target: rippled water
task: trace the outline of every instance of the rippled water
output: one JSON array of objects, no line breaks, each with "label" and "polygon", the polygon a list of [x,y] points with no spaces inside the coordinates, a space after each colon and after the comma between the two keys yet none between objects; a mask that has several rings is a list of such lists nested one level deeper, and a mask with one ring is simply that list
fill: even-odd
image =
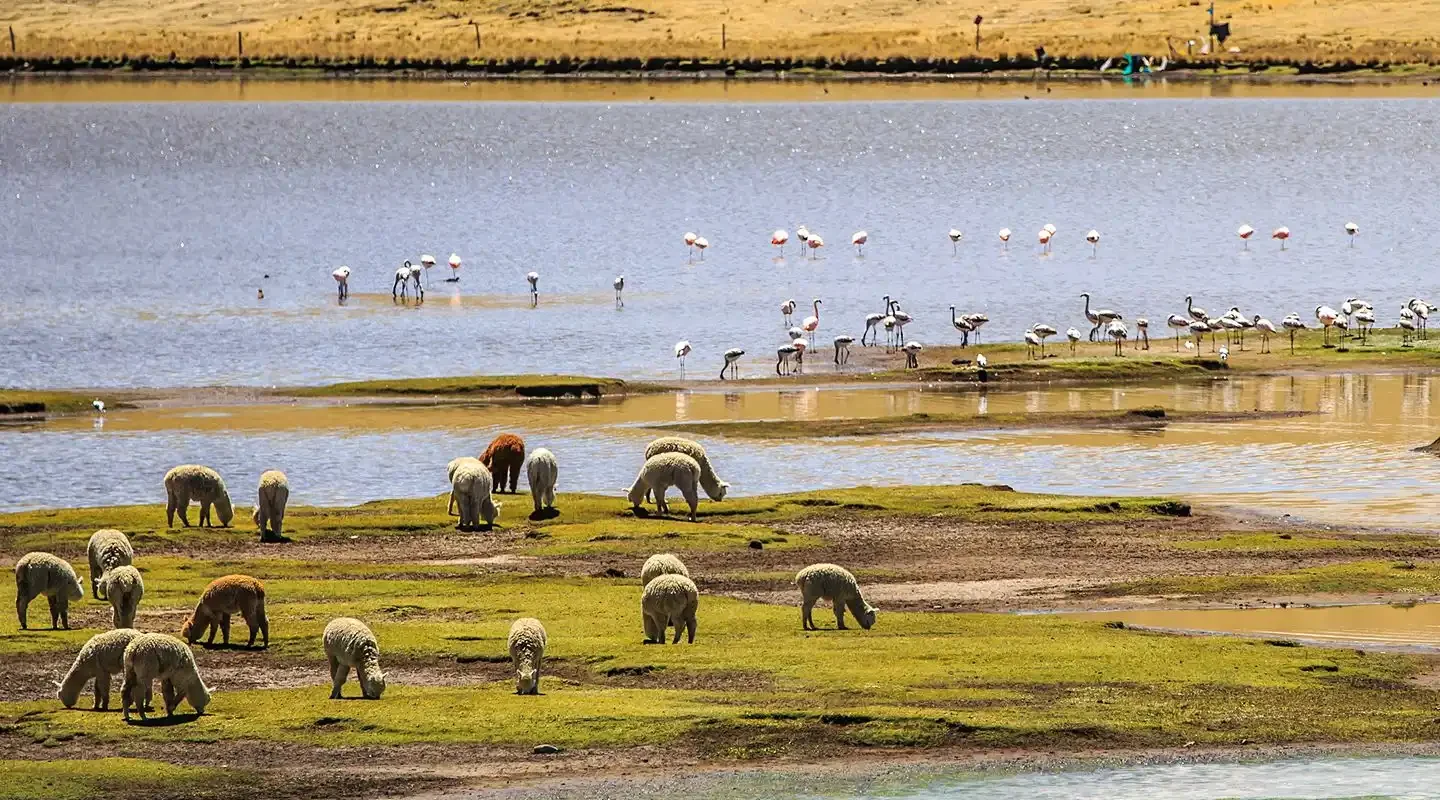
[{"label": "rippled water", "polygon": [[[739,345],[759,363],[780,340],[779,301],[824,298],[820,336],[859,332],[864,315],[893,294],[916,319],[907,333],[924,342],[954,341],[946,307],[988,311],[987,335],[1011,339],[1036,320],[1063,328],[1082,322],[1079,292],[1090,290],[1099,304],[1163,320],[1190,292],[1208,309],[1239,306],[1274,316],[1363,293],[1388,321],[1398,304],[1431,288],[1432,222],[1426,203],[1439,177],[1440,103],[1424,98],[1348,99],[1327,98],[753,103],[265,102],[6,104],[0,107],[0,268],[8,288],[0,297],[0,385],[28,387],[310,384],[348,378],[559,371],[633,377],[673,377],[672,342],[691,340],[695,375],[718,373],[720,351]],[[466,257],[459,283],[434,281],[424,307],[395,307],[384,293],[399,262],[424,252]],[[824,259],[774,258],[768,232],[804,222],[826,238]],[[1295,233],[1285,253],[1264,239],[1242,253],[1232,231],[1244,221],[1263,231],[1285,224]],[[354,268],[352,301],[339,307],[330,271],[343,262]],[[705,260],[690,262],[679,238],[688,229],[709,237]],[[1033,233],[1049,221],[1061,230],[1052,256],[1038,255]],[[524,273],[540,272],[541,305],[528,309]],[[614,309],[609,283],[622,272],[627,279],[626,307]],[[1081,238],[1093,226],[1105,235],[1097,258]],[[851,232],[871,234],[863,259],[847,245]],[[968,236],[955,256],[944,232],[953,225]],[[1357,221],[1363,234],[1348,248],[1340,226]],[[994,236],[1003,225],[1016,231],[1007,253]]]},{"label": "rippled water", "polygon": [[[574,780],[562,786],[525,786],[524,796],[545,798],[583,795],[596,798],[728,798],[736,800],[755,798],[904,798],[910,800],[1047,800],[1062,798],[1069,800],[1222,800],[1382,798],[1413,800],[1440,798],[1440,758],[1324,758],[1252,763],[1186,763],[1087,770],[986,775],[932,767],[904,767],[859,774],[763,772],[758,771],[674,775],[661,779]],[[461,791],[428,796],[437,800],[457,800],[478,795]],[[519,796],[521,790],[512,790],[495,796]]]},{"label": "rippled water", "polygon": [[518,431],[532,447],[549,446],[561,461],[560,489],[618,494],[632,482],[646,443],[659,433],[644,425],[679,421],[789,419],[928,413],[986,413],[1112,409],[1159,405],[1178,410],[1293,410],[1319,413],[1287,419],[1231,423],[1177,423],[1158,430],[981,430],[772,442],[700,435],[719,471],[738,495],[860,485],[1006,483],[1020,490],[1082,494],[1179,495],[1324,521],[1411,528],[1440,525],[1440,498],[1431,489],[1440,478],[1440,458],[1409,452],[1440,431],[1440,376],[1384,375],[1253,377],[1155,387],[1037,389],[1025,391],[941,392],[912,387],[880,389],[812,388],[789,391],[685,392],[594,403],[552,403],[471,407],[292,404],[115,411],[103,417],[66,417],[0,428],[0,509],[159,501],[161,476],[173,464],[195,461],[213,465],[229,477],[235,495],[248,503],[255,477],[267,467],[287,470],[297,503],[342,504],[387,497],[432,495],[445,491],[444,465],[456,455],[477,453],[499,431]]}]

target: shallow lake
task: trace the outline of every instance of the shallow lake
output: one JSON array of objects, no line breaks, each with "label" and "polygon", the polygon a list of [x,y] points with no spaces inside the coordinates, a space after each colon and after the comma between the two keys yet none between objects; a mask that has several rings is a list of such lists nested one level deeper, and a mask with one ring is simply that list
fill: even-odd
[{"label": "shallow lake", "polygon": [[[1415,798],[1440,798],[1440,758],[1324,758],[1245,763],[1182,763],[1011,774],[976,774],[935,766],[907,766],[888,769],[803,773],[746,771],[674,775],[661,779],[572,780],[561,786],[525,787],[523,796],[545,798],[583,795],[598,798],[817,798],[902,798],[908,800],[995,800],[1015,798],[1085,800],[1199,800],[1287,798]],[[435,800],[456,800],[477,794],[458,793],[430,795]],[[521,796],[519,789],[494,796]]]},{"label": "shallow lake", "polygon": [[[779,302],[823,298],[819,338],[860,333],[864,316],[893,295],[915,319],[906,334],[926,343],[956,342],[947,306],[989,313],[988,340],[1014,339],[1031,324],[1083,325],[1081,291],[1103,306],[1157,321],[1183,309],[1186,293],[1213,313],[1234,306],[1273,318],[1364,295],[1388,325],[1404,300],[1433,291],[1430,196],[1439,176],[1440,104],[1433,97],[1213,99],[1116,91],[1113,99],[1055,99],[1038,86],[1028,102],[1012,90],[976,99],[733,102],[588,98],[580,102],[492,102],[495,93],[430,91],[354,102],[13,102],[0,104],[0,269],[8,289],[0,297],[0,387],[83,387],[316,384],[340,379],[486,373],[561,372],[656,378],[676,377],[673,342],[692,341],[691,377],[717,374],[722,350],[743,346],[750,375],[770,368],[782,335]],[[424,306],[397,305],[384,295],[401,260],[439,256]],[[826,239],[821,259],[775,253],[769,232],[803,223]],[[338,305],[332,269],[351,265],[351,301]],[[688,230],[709,238],[704,258],[689,256],[680,236]],[[1040,254],[1035,233],[1048,222],[1059,228],[1052,254]],[[539,307],[530,309],[524,274],[541,273]],[[1247,221],[1261,231],[1245,252],[1233,231]],[[1281,224],[1294,232],[1284,253],[1265,233]],[[444,283],[452,251],[465,259],[458,283]],[[625,308],[614,307],[611,280],[626,276]],[[848,243],[860,228],[871,234],[862,258]],[[1104,235],[1097,255],[1083,239],[1090,227]],[[1353,219],[1362,229],[1352,248],[1341,227]],[[1002,226],[1015,230],[1007,250],[995,236]],[[967,237],[952,254],[951,226]]]},{"label": "shallow lake", "polygon": [[618,494],[634,479],[646,443],[661,433],[646,425],[690,421],[797,419],[925,413],[971,414],[1118,409],[1157,405],[1180,410],[1319,412],[1294,418],[1226,423],[1173,423],[1156,430],[1058,429],[937,431],[884,436],[775,441],[699,436],[736,495],[862,485],[1004,483],[1021,490],[1073,494],[1176,495],[1317,521],[1412,528],[1440,526],[1440,500],[1431,489],[1440,478],[1440,459],[1409,450],[1436,437],[1440,422],[1440,376],[1376,375],[1253,377],[1165,386],[945,392],[912,387],[680,392],[592,403],[556,402],[471,407],[298,403],[147,409],[0,426],[0,509],[160,501],[163,472],[177,463],[206,462],[227,474],[237,502],[251,503],[255,475],[272,466],[287,471],[296,503],[342,504],[387,497],[433,495],[445,491],[444,466],[454,456],[477,453],[499,431],[519,432],[531,447],[548,446],[561,459],[560,489]]}]

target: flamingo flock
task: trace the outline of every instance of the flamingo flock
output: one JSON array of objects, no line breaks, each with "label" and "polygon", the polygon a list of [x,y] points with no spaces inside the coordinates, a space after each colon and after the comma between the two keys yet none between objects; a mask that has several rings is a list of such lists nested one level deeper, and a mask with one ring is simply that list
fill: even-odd
[{"label": "flamingo flock", "polygon": [[[1253,330],[1260,338],[1259,353],[1270,353],[1270,337],[1287,333],[1293,354],[1295,333],[1310,327],[1298,313],[1285,314],[1278,326],[1259,314],[1242,314],[1237,306],[1215,318],[1194,304],[1192,296],[1185,297],[1186,312],[1166,315],[1165,323],[1174,333],[1176,349],[1197,350],[1209,335],[1212,351],[1229,355],[1231,347],[1245,351],[1245,332]],[[1366,344],[1378,318],[1371,302],[1351,297],[1336,308],[1322,303],[1313,311],[1325,347],[1330,347],[1331,329],[1337,329],[1337,348],[1346,349],[1348,340]],[[905,328],[914,318],[902,309],[898,299],[883,296],[883,310],[865,314],[860,347],[877,347],[880,328],[886,332],[886,352],[904,353],[907,368],[916,368],[924,345],[906,338]],[[776,373],[783,375],[803,373],[805,352],[814,347],[821,320],[819,297],[812,299],[812,313],[797,326],[791,321],[798,306],[793,298],[779,304],[787,338],[777,349]],[[1090,292],[1080,293],[1090,342],[1110,340],[1119,356],[1133,336],[1123,314],[1092,303]],[[411,292],[422,303],[429,272],[438,262],[432,254],[421,254],[418,265],[406,259],[394,273],[391,298],[404,301]],[[1396,325],[1405,347],[1427,337],[1428,316],[1436,307],[1416,297],[1402,304]],[[964,348],[980,345],[980,329],[990,318],[982,312],[961,313],[951,305],[951,324]],[[1032,358],[1047,358],[1046,342],[1061,332],[1047,323],[1035,323],[1021,333]],[[794,229],[801,253],[815,260],[826,243],[821,235],[802,224]],[[838,369],[848,366],[855,336],[841,334],[832,338],[833,363]],[[686,232],[682,237],[690,259],[703,261],[710,242],[701,234]],[[1056,225],[1047,222],[1035,235],[1042,255],[1051,254],[1060,234]],[[725,350],[721,379],[736,378],[743,348]],[[344,265],[332,271],[341,303],[349,297],[350,267]],[[1136,347],[1149,350],[1149,319],[1140,316],[1134,320]],[[786,229],[774,229],[769,242],[783,260],[792,236]],[[863,256],[871,235],[860,229],[850,237],[858,259]],[[616,309],[624,308],[625,276],[617,275],[612,282]],[[538,272],[525,273],[532,307],[539,306]],[[957,256],[965,237],[962,229],[953,226],[945,234]],[[682,368],[693,349],[689,340],[680,340],[673,351]],[[1092,227],[1082,237],[1091,247],[1091,257],[1096,259],[1102,234]],[[1289,227],[1275,227],[1270,235],[1284,251],[1292,235]],[[462,262],[460,255],[452,253],[447,261],[452,273],[446,282],[458,282]],[[1072,355],[1076,354],[1082,329],[1070,327],[1064,331]],[[1244,223],[1235,230],[1245,250],[1256,229]],[[1348,222],[1342,227],[1351,247],[1361,230],[1357,222]],[[997,234],[1003,252],[1007,250],[1013,231],[1002,227]]]}]

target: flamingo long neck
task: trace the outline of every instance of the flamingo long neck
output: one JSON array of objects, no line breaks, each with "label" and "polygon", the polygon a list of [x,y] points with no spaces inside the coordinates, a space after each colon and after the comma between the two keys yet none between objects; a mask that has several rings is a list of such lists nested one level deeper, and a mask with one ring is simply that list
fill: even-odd
[{"label": "flamingo long neck", "polygon": [[1088,294],[1083,295],[1085,300],[1085,315],[1087,318],[1091,317],[1090,308],[1090,299]]},{"label": "flamingo long neck", "polygon": [[819,316],[819,307],[820,301],[816,299],[813,303],[814,316],[818,322]]},{"label": "flamingo long neck", "polygon": [[952,325],[955,325],[957,323],[957,319],[955,307],[951,307],[952,315]]}]

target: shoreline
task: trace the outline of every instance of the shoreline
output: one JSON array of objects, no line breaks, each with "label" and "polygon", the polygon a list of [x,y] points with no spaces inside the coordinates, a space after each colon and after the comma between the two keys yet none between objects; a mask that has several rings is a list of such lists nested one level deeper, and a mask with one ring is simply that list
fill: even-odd
[{"label": "shoreline", "polygon": [[1440,66],[1424,62],[1383,64],[1350,61],[1323,64],[1285,59],[1207,63],[1181,61],[1162,71],[1124,75],[1116,68],[1100,73],[1101,59],[1077,58],[1042,65],[1032,59],[788,58],[745,59],[669,58],[533,58],[498,60],[461,59],[455,61],[363,58],[345,61],[321,61],[279,57],[260,59],[162,59],[146,55],[90,58],[5,56],[0,56],[0,71],[13,79],[108,78],[120,80],[183,77],[198,80],[264,79],[269,80],[390,80],[581,81],[770,82],[775,81],[916,83],[1064,82],[1099,83],[1105,81],[1279,84],[1417,83],[1425,86],[1440,78]]}]

